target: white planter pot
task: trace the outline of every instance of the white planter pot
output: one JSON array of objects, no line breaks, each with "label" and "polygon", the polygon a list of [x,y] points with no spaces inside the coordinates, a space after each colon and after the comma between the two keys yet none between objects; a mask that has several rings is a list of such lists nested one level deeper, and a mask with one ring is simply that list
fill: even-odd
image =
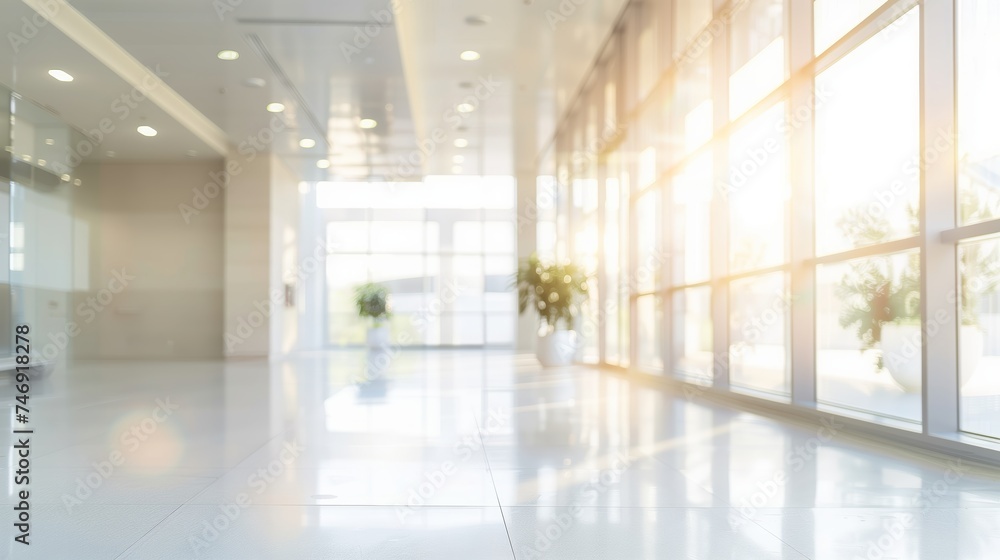
[{"label": "white planter pot", "polygon": [[[922,384],[922,354],[921,349],[922,339],[920,325],[907,325],[887,324],[882,327],[881,346],[884,366],[896,382],[907,392],[919,392]],[[961,326],[959,343],[959,354],[961,375],[960,382],[963,387],[971,379],[982,357],[984,345],[983,333],[976,326]]]},{"label": "white planter pot", "polygon": [[536,356],[543,367],[560,367],[572,364],[577,350],[578,341],[575,331],[557,330],[538,337]]},{"label": "white planter pot", "polygon": [[382,326],[378,327],[372,327],[367,330],[366,345],[371,349],[379,348],[386,349],[391,345],[390,331],[388,326]]}]

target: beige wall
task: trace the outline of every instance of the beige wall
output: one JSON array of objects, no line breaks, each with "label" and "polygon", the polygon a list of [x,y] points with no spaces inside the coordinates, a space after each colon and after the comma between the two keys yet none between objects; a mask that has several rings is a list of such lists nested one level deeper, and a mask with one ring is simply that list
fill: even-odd
[{"label": "beige wall", "polygon": [[232,170],[225,198],[224,311],[224,354],[228,357],[267,357],[269,350],[269,322],[265,316],[262,323],[256,320],[263,315],[262,309],[267,309],[270,301],[270,257],[271,235],[270,203],[271,159],[265,155],[257,155],[251,162],[235,155],[229,159]]},{"label": "beige wall", "polygon": [[[223,303],[223,258],[224,192],[195,203],[195,191],[206,192],[205,185],[222,170],[222,160],[207,162],[188,162],[87,164],[81,172],[85,184],[75,193],[75,212],[88,231],[88,239],[77,244],[77,260],[86,259],[89,268],[86,289],[75,293],[74,309],[88,305],[88,298],[98,298],[97,310],[80,315],[81,332],[73,344],[75,358],[213,358],[222,357]],[[124,276],[128,285],[114,293],[120,282],[112,279]],[[184,217],[181,204],[197,211]],[[111,300],[106,306],[99,302]]]},{"label": "beige wall", "polygon": [[[298,177],[282,162],[273,157],[271,179],[271,274],[270,278],[272,289],[280,289],[283,293],[285,284],[293,285],[295,292],[295,304],[299,301],[301,262],[298,251],[300,225],[299,214],[300,195],[298,189]],[[298,348],[298,317],[295,306],[275,306],[271,320],[270,355],[272,359],[287,355]]]},{"label": "beige wall", "polygon": [[225,257],[224,352],[227,357],[241,358],[278,358],[295,350],[298,342],[296,307],[285,305],[285,283],[291,283],[298,290],[296,275],[298,264],[299,198],[297,177],[276,155],[258,154],[251,162],[236,155],[230,158],[231,175],[225,203]]}]

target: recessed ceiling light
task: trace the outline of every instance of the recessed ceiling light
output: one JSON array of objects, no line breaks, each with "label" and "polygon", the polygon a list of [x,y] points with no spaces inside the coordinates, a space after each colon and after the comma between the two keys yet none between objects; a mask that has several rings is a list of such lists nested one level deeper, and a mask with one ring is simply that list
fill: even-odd
[{"label": "recessed ceiling light", "polygon": [[36,163],[37,163],[38,166],[43,167],[46,165],[47,161],[44,159],[38,159]]},{"label": "recessed ceiling light", "polygon": [[265,87],[268,83],[262,78],[255,77],[246,79],[243,83],[246,87],[261,88]]},{"label": "recessed ceiling light", "polygon": [[316,162],[316,166],[321,169],[327,169],[329,168],[331,164],[329,160],[328,160],[323,159]]},{"label": "recessed ceiling light", "polygon": [[110,150],[106,152],[106,156],[110,158],[114,158],[117,155],[115,151],[110,151]]},{"label": "recessed ceiling light", "polygon": [[460,164],[464,162],[464,156],[460,155],[454,155],[452,159],[454,164]]},{"label": "recessed ceiling light", "polygon": [[198,153],[197,151],[192,149],[193,150],[187,150],[186,155],[189,157],[195,157],[199,154]]},{"label": "recessed ceiling light", "polygon": [[394,108],[393,104],[391,103],[387,103],[385,106],[386,111],[392,111]]},{"label": "recessed ceiling light", "polygon": [[226,61],[230,61],[237,60],[240,56],[238,52],[234,50],[230,50],[222,50],[217,53],[217,58]]},{"label": "recessed ceiling light", "polygon": [[73,76],[62,70],[57,69],[53,69],[48,71],[49,75],[59,81],[64,82],[71,82],[74,80]]},{"label": "recessed ceiling light", "polygon": [[75,179],[73,182],[74,185],[78,187],[82,185],[82,180],[80,179]]},{"label": "recessed ceiling light", "polygon": [[299,143],[300,147],[305,148],[311,148],[315,147],[316,143],[316,141],[312,139],[306,138],[302,139],[301,139]]},{"label": "recessed ceiling light", "polygon": [[360,127],[364,129],[371,129],[377,127],[377,120],[367,118],[360,121]]},{"label": "recessed ceiling light", "polygon": [[475,26],[479,26],[488,24],[491,20],[488,16],[478,15],[470,15],[465,18],[465,23],[469,25]]},{"label": "recessed ceiling light", "polygon": [[267,105],[265,109],[269,112],[276,113],[284,112],[285,108],[284,104],[277,102],[272,102]]},{"label": "recessed ceiling light", "polygon": [[60,179],[64,182],[68,182],[71,180],[71,176],[68,174],[62,174],[60,177]]},{"label": "recessed ceiling light", "polygon": [[137,127],[137,132],[144,136],[153,137],[157,135],[157,130],[151,127],[146,125],[141,126]]},{"label": "recessed ceiling light", "polygon": [[468,103],[462,103],[457,106],[457,111],[464,113],[469,113],[475,110],[475,108],[472,104]]},{"label": "recessed ceiling light", "polygon": [[460,148],[464,148],[468,146],[468,140],[463,138],[459,138],[454,140],[454,146]]},{"label": "recessed ceiling light", "polygon": [[51,146],[55,144],[55,143],[54,139],[48,138],[49,139],[45,139],[44,142],[46,145]]},{"label": "recessed ceiling light", "polygon": [[24,154],[21,156],[23,161],[27,162],[31,162],[33,158],[32,157],[30,154]]},{"label": "recessed ceiling light", "polygon": [[461,60],[466,61],[475,61],[480,59],[480,55],[477,51],[468,50],[467,51],[463,51],[460,55]]}]

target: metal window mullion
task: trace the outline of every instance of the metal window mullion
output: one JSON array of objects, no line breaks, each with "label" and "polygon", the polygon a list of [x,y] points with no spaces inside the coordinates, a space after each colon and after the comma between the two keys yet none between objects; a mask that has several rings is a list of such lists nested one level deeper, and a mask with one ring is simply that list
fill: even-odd
[{"label": "metal window mullion", "polygon": [[[597,184],[597,227],[598,231],[597,250],[598,255],[597,262],[596,281],[592,287],[596,292],[596,298],[598,309],[596,310],[598,341],[598,363],[607,364],[607,354],[606,350],[607,340],[606,332],[608,323],[606,306],[604,304],[606,295],[609,291],[608,287],[610,283],[607,274],[605,247],[606,224],[607,168],[606,160],[602,157],[598,161],[596,174]],[[603,108],[600,112],[603,116]]]},{"label": "metal window mullion", "polygon": [[[790,213],[790,257],[791,265],[789,292],[790,298],[787,339],[790,345],[791,402],[799,406],[814,407],[816,402],[816,265],[811,262],[815,255],[815,231],[814,118],[808,118],[792,131],[788,144],[789,148],[791,199],[790,209],[799,209]],[[808,107],[811,115],[815,114],[814,77],[798,71],[812,61],[814,38],[814,0],[787,0],[787,22],[789,51],[788,56],[789,72],[793,78],[788,112],[794,112],[801,107]]]},{"label": "metal window mullion", "polygon": [[[958,408],[959,390],[957,365],[959,320],[957,307],[958,293],[956,245],[943,240],[941,234],[956,227],[956,147],[953,142],[944,154],[937,155],[934,142],[943,132],[953,134],[955,129],[955,0],[924,0],[920,14],[921,39],[920,52],[920,113],[921,134],[920,149],[922,166],[920,223],[921,227],[921,291],[923,390],[923,430],[925,434],[953,434],[959,430]],[[933,158],[926,155],[931,150],[936,151]]]},{"label": "metal window mullion", "polygon": [[711,310],[713,330],[713,354],[712,375],[715,387],[727,390],[730,384],[729,351],[729,297],[727,280],[729,259],[729,206],[726,197],[719,192],[715,185],[724,183],[728,173],[729,158],[728,151],[728,136],[720,133],[728,128],[729,114],[729,34],[731,30],[731,21],[722,15],[728,4],[725,0],[714,0],[714,19],[725,22],[726,31],[715,36],[711,46],[711,96],[713,100],[713,127],[715,139],[713,151],[713,181],[704,187],[714,191],[710,212],[713,236],[710,244],[710,256],[712,285],[711,298]]}]

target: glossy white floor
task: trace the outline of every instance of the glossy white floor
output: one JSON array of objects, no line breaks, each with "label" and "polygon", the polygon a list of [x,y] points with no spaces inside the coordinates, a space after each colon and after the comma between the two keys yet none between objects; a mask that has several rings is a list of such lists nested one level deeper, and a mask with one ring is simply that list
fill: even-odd
[{"label": "glossy white floor", "polygon": [[[381,378],[357,384],[364,371],[362,354],[346,352],[322,354],[284,363],[112,363],[81,365],[32,389],[31,547],[13,543],[11,413],[1,421],[4,512],[0,517],[0,557],[54,560],[103,559],[567,559],[994,559],[1000,549],[1000,482],[987,470],[914,458],[853,440],[834,425],[823,428],[793,426],[717,406],[695,394],[676,395],[583,367],[541,371],[530,357],[499,353],[430,351],[399,354]],[[1,387],[5,407],[10,408],[10,386]]]}]

